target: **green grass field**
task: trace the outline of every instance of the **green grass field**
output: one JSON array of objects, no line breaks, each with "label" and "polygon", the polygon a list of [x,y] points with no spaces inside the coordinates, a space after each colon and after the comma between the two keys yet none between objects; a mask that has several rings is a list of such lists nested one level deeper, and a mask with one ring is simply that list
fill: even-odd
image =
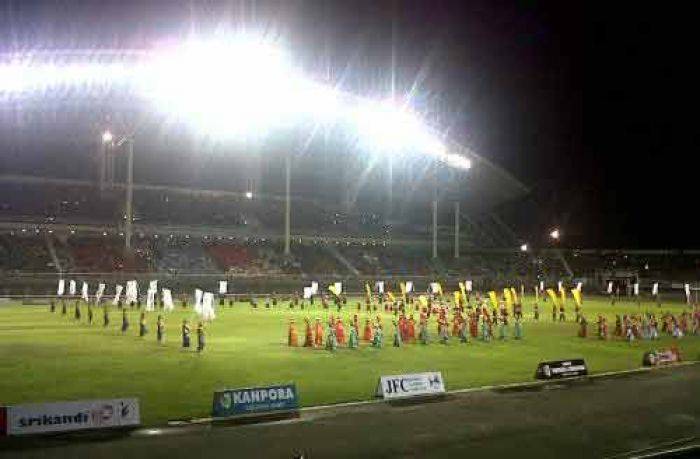
[{"label": "green grass field", "polygon": [[[131,328],[125,336],[120,332],[121,312],[112,310],[110,328],[103,328],[101,312],[96,311],[94,325],[85,324],[86,311],[84,306],[82,324],[72,320],[72,306],[67,316],[49,312],[48,306],[0,304],[0,405],[13,403],[134,396],[140,399],[144,424],[162,423],[170,419],[208,416],[210,412],[213,390],[288,382],[296,382],[304,406],[368,399],[373,398],[379,375],[436,370],[443,372],[448,390],[486,385],[533,380],[537,363],[543,360],[584,357],[592,373],[638,368],[645,350],[678,344],[685,360],[697,360],[700,356],[700,336],[687,336],[678,341],[663,335],[661,342],[638,341],[632,344],[616,340],[602,342],[595,338],[595,317],[602,312],[609,318],[611,334],[614,328],[614,313],[638,312],[636,304],[622,302],[612,307],[607,301],[587,298],[584,304],[584,312],[590,323],[588,340],[575,337],[579,326],[573,322],[573,311],[570,305],[567,323],[552,323],[549,303],[540,306],[540,322],[532,321],[532,299],[525,300],[524,340],[459,343],[454,337],[448,345],[437,344],[434,322],[429,328],[434,342],[429,345],[412,344],[392,348],[390,318],[385,316],[385,348],[369,348],[364,342],[359,350],[339,349],[336,353],[286,345],[288,319],[296,317],[301,344],[303,340],[303,317],[325,317],[336,310],[322,310],[319,305],[305,311],[289,310],[285,303],[275,309],[254,309],[242,303],[217,309],[218,318],[208,327],[206,351],[202,354],[180,350],[179,326],[183,318],[196,319],[191,311],[178,310],[166,315],[168,330],[165,344],[159,345],[154,334],[156,313],[149,314],[149,336],[138,338],[138,311],[130,311]],[[652,304],[643,304],[641,310],[681,312],[685,306],[679,304],[666,304],[659,310]],[[355,312],[348,310],[342,314],[347,320]]]}]

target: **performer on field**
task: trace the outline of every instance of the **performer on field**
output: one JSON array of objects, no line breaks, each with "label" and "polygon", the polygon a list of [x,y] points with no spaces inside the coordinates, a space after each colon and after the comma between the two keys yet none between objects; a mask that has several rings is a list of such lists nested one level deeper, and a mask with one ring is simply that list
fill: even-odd
[{"label": "performer on field", "polygon": [[559,307],[559,321],[562,322],[566,321],[565,308],[563,302],[562,302]]},{"label": "performer on field", "polygon": [[553,301],[552,304],[552,321],[555,322],[556,322],[557,318],[557,309],[556,302]]},{"label": "performer on field", "polygon": [[91,325],[92,325],[93,321],[93,310],[90,304],[88,304],[88,324]]},{"label": "performer on field", "polygon": [[67,315],[67,305],[65,300],[62,300],[62,306],[61,313],[63,316]]},{"label": "performer on field", "polygon": [[401,331],[398,323],[395,319],[393,322],[394,328],[394,335],[393,346],[396,347],[401,347],[402,345],[402,340]]},{"label": "performer on field", "polygon": [[103,325],[105,328],[109,325],[110,321],[109,316],[109,311],[107,306],[105,305],[103,309]]},{"label": "performer on field", "polygon": [[157,341],[158,343],[162,343],[164,339],[165,333],[165,323],[163,318],[162,315],[158,315],[157,322]]},{"label": "performer on field", "polygon": [[80,321],[81,319],[81,313],[80,304],[80,300],[78,300],[79,301],[76,301],[75,306],[74,319]]},{"label": "performer on field", "polygon": [[140,316],[139,327],[139,335],[140,337],[144,337],[147,333],[147,329],[146,316],[145,312],[141,312]]},{"label": "performer on field", "polygon": [[346,343],[345,334],[345,330],[343,322],[341,318],[339,317],[336,322],[335,327],[335,332],[338,346],[339,345],[345,345]]},{"label": "performer on field", "polygon": [[587,336],[587,322],[585,318],[586,317],[581,316],[579,322],[580,326],[578,336],[582,338],[586,338]]},{"label": "performer on field", "polygon": [[367,317],[365,322],[363,334],[363,340],[367,342],[372,342],[373,338],[373,330],[370,319],[371,318]]},{"label": "performer on field", "polygon": [[381,325],[382,324],[377,323],[375,326],[373,333],[373,341],[372,343],[373,347],[378,348],[382,348],[383,346],[383,329]]},{"label": "performer on field", "polygon": [[304,319],[305,323],[305,336],[304,347],[314,347],[313,331],[310,319],[308,317]]},{"label": "performer on field", "polygon": [[534,319],[535,321],[539,321],[539,309],[537,301],[534,305],[533,309]]},{"label": "performer on field", "polygon": [[291,319],[289,324],[288,335],[288,346],[293,347],[297,347],[298,345],[298,334],[296,328],[294,319]]},{"label": "performer on field", "polygon": [[190,327],[188,323],[187,319],[183,319],[182,326],[181,326],[182,348],[185,349],[189,349],[190,347]]},{"label": "performer on field", "polygon": [[503,309],[501,316],[501,323],[499,329],[499,339],[504,340],[508,338],[508,314],[507,310]]},{"label": "performer on field", "polygon": [[315,330],[314,341],[314,346],[319,348],[323,346],[324,345],[323,338],[323,326],[320,318],[316,318],[315,327],[314,332]]},{"label": "performer on field", "polygon": [[515,339],[519,340],[523,338],[523,334],[522,327],[521,318],[517,318],[515,319],[514,328],[514,339]]},{"label": "performer on field", "polygon": [[126,333],[129,327],[129,322],[126,309],[124,310],[123,311],[122,321],[122,325],[121,329],[122,333]]},{"label": "performer on field", "polygon": [[53,299],[51,299],[50,304],[50,311],[51,313],[55,313],[56,307],[55,300]]},{"label": "performer on field", "polygon": [[198,324],[197,329],[197,337],[198,341],[197,352],[203,352],[205,348],[205,332],[204,325],[202,321],[201,320]]}]

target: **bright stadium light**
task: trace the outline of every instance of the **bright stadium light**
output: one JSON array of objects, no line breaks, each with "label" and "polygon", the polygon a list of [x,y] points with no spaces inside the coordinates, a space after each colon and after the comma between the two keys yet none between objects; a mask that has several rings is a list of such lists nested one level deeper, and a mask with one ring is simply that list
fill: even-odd
[{"label": "bright stadium light", "polygon": [[113,135],[110,131],[106,130],[108,131],[104,131],[102,135],[102,142],[106,144],[108,144],[112,142],[113,140]]},{"label": "bright stadium light", "polygon": [[248,199],[252,199],[253,197],[253,193],[251,191],[247,191],[245,194],[245,197]]},{"label": "bright stadium light", "polygon": [[521,252],[527,252],[528,250],[528,245],[524,243],[520,247]]},{"label": "bright stadium light", "polygon": [[559,240],[560,236],[560,232],[559,229],[555,229],[550,232],[550,237],[554,240]]}]

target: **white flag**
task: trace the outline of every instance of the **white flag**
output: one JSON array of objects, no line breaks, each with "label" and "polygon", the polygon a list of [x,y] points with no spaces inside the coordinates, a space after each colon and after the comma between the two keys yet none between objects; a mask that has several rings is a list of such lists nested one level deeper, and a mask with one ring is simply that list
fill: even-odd
[{"label": "white flag", "polygon": [[560,293],[563,289],[563,283],[562,281],[558,281],[558,290]]},{"label": "white flag", "polygon": [[219,281],[219,294],[226,294],[227,292],[227,281]]},{"label": "white flag", "polygon": [[83,282],[82,287],[82,291],[81,296],[83,300],[87,302],[89,301],[88,290],[88,284],[85,282]]},{"label": "white flag", "polygon": [[100,301],[105,289],[105,285],[104,283],[100,283],[99,282],[98,287],[95,297],[96,295],[96,302],[98,305]]},{"label": "white flag", "polygon": [[203,291],[199,289],[195,289],[195,303],[194,308],[196,313],[200,315],[202,314],[202,303]]},{"label": "white flag", "polygon": [[167,311],[173,311],[174,309],[174,303],[173,303],[171,290],[163,288],[162,290],[162,294],[164,305],[164,310]]},{"label": "white flag", "polygon": [[613,290],[613,282],[609,280],[607,288],[607,292],[608,294],[612,294]]},{"label": "white flag", "polygon": [[640,284],[637,283],[633,284],[634,291],[634,295],[638,296],[639,294],[639,285]]},{"label": "white flag", "polygon": [[653,284],[652,289],[652,295],[654,296],[658,295],[658,282],[657,282]]},{"label": "white flag", "polygon": [[430,285],[430,289],[431,293],[436,294],[440,291],[440,286],[439,284],[435,282],[431,282]]},{"label": "white flag", "polygon": [[127,304],[136,303],[138,300],[138,285],[136,280],[127,281],[126,288],[125,296],[125,300]]},{"label": "white flag", "polygon": [[319,286],[318,282],[314,281],[311,284],[312,295],[317,295]]},{"label": "white flag", "polygon": [[412,281],[407,281],[405,285],[406,291],[406,293],[410,293],[414,291],[413,290],[414,286]]},{"label": "white flag", "polygon": [[116,306],[119,302],[121,294],[123,290],[123,286],[121,285],[116,285],[115,290],[115,294],[112,304]]},{"label": "white flag", "polygon": [[334,290],[337,295],[340,295],[342,292],[342,282],[335,282],[334,285]]},{"label": "white flag", "polygon": [[306,299],[310,299],[312,295],[312,291],[311,287],[304,287],[303,290],[303,298]]},{"label": "white flag", "polygon": [[147,290],[157,292],[158,286],[157,288],[158,281],[156,280],[151,280],[149,283],[149,289]]},{"label": "white flag", "polygon": [[72,296],[76,295],[76,283],[74,280],[70,280],[69,283],[69,294]]},{"label": "white flag", "polygon": [[582,287],[583,283],[582,282],[578,282],[577,285],[576,289],[580,292],[582,291]]},{"label": "white flag", "polygon": [[58,282],[58,286],[57,293],[58,296],[63,296],[65,289],[65,281],[64,279],[60,279]]},{"label": "white flag", "polygon": [[472,292],[473,286],[472,280],[466,280],[465,283],[465,290],[468,292]]},{"label": "white flag", "polygon": [[383,294],[384,292],[384,281],[377,281],[375,284],[375,288],[378,293]]},{"label": "white flag", "polygon": [[690,303],[691,296],[690,293],[690,286],[687,282],[684,286],[687,302],[688,303]]},{"label": "white flag", "polygon": [[154,311],[155,309],[155,296],[157,292],[153,290],[149,289],[147,292],[146,311]]},{"label": "white flag", "polygon": [[204,320],[209,321],[215,319],[214,304],[214,298],[213,293],[209,292],[204,292],[202,300],[202,311],[201,315]]},{"label": "white flag", "polygon": [[540,281],[539,286],[539,290],[540,292],[544,292],[544,281]]}]

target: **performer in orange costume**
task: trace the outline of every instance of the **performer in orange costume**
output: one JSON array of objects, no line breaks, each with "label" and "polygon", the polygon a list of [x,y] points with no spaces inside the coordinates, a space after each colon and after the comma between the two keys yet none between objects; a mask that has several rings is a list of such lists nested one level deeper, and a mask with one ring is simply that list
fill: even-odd
[{"label": "performer in orange costume", "polygon": [[316,318],[315,326],[314,347],[323,347],[324,343],[323,340],[324,331],[323,330],[323,326],[320,318]]},{"label": "performer in orange costume", "polygon": [[298,334],[296,328],[294,319],[290,320],[288,335],[288,346],[295,347],[299,346],[298,345]]}]

